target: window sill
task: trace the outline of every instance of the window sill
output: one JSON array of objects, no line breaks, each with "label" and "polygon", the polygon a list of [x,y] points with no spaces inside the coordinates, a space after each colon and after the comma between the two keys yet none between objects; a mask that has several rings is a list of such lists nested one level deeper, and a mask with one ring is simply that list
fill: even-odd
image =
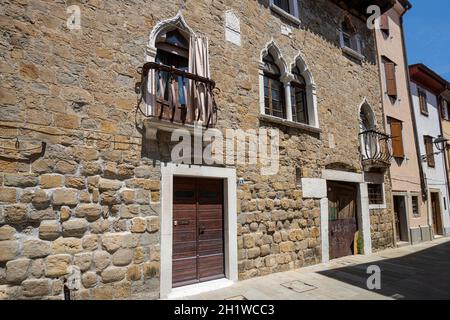
[{"label": "window sill", "polygon": [[346,46],[344,46],[341,48],[343,52],[361,61],[362,61],[366,58],[363,55],[356,51]]},{"label": "window sill", "polygon": [[287,120],[286,119],[278,118],[273,116],[263,114],[259,115],[259,120],[262,120],[275,123],[281,124],[286,126],[295,128],[300,129],[314,133],[320,133],[323,131],[319,128],[315,127],[305,124]]},{"label": "window sill", "polygon": [[429,113],[427,112],[421,111],[421,115],[428,117],[429,115]]},{"label": "window sill", "polygon": [[271,6],[270,4],[270,9],[278,14],[282,16],[293,23],[298,26],[301,24],[301,21],[296,17],[285,11],[277,6],[273,4]]}]

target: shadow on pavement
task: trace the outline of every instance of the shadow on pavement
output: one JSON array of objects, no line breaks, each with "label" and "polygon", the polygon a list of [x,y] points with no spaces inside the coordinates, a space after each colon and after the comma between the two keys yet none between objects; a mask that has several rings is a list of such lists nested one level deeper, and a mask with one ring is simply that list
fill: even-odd
[{"label": "shadow on pavement", "polygon": [[[446,299],[450,299],[450,241],[442,244],[411,254],[402,257],[383,260],[365,264],[361,264],[324,271],[318,272],[320,274],[370,291],[367,286],[367,280],[371,274],[367,273],[368,266],[375,265],[381,268],[381,290],[372,290],[379,294],[396,299],[405,299],[412,300],[419,299],[428,300],[435,299],[439,300]],[[379,255],[384,256],[381,252]]]}]

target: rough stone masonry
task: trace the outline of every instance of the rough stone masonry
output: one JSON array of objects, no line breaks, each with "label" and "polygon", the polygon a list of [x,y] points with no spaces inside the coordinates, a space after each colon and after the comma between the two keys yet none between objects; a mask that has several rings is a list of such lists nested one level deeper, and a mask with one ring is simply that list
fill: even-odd
[{"label": "rough stone masonry", "polygon": [[[168,136],[160,135],[157,141],[146,141],[142,131],[143,116],[138,112],[135,85],[141,80],[137,70],[143,65],[149,33],[158,22],[175,16],[180,8],[179,1],[145,1],[93,0],[87,1],[1,0],[1,29],[0,158],[0,299],[64,299],[63,288],[74,269],[80,273],[79,290],[72,290],[72,299],[120,299],[143,293],[150,298],[159,297],[160,241],[160,165],[169,159],[171,147]],[[318,199],[305,199],[296,177],[296,168],[300,168],[302,177],[320,177],[323,169],[342,165],[356,172],[362,173],[358,143],[360,103],[366,98],[374,110],[379,124],[383,121],[373,35],[358,18],[353,21],[362,32],[365,60],[358,62],[344,55],[339,46],[338,27],[345,12],[326,0],[302,0],[301,27],[292,26],[291,36],[283,35],[280,26],[291,24],[270,11],[266,1],[190,0],[182,12],[191,29],[209,38],[211,78],[217,82],[218,128],[254,129],[261,126],[278,128],[281,134],[280,171],[276,177],[261,176],[256,166],[236,166],[238,176],[246,181],[237,192],[238,267],[240,279],[293,269],[320,262],[320,205]],[[320,134],[260,120],[258,70],[261,51],[273,38],[289,65],[300,52],[316,80]],[[392,246],[392,222],[389,178],[385,176],[387,210],[371,210],[371,231],[374,250]],[[242,44],[238,46],[225,41],[224,19],[226,10],[232,9],[240,19]],[[81,30],[68,30],[66,7],[75,3],[81,8]]]}]

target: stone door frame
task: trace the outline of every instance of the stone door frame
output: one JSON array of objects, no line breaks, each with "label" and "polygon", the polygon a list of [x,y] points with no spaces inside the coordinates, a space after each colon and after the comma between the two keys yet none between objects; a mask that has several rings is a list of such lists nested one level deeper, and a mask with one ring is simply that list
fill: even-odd
[{"label": "stone door frame", "polygon": [[357,204],[357,216],[359,229],[362,233],[364,242],[364,254],[367,255],[372,253],[372,245],[370,227],[370,215],[367,183],[364,179],[364,175],[360,174],[342,171],[326,169],[322,171],[322,179],[304,178],[302,180],[303,198],[309,198],[320,199],[321,235],[321,246],[322,262],[324,263],[329,262],[329,232],[328,221],[329,217],[327,191],[327,180],[332,181],[354,183],[358,185]]},{"label": "stone door frame", "polygon": [[[160,289],[160,299],[170,298],[174,292],[172,285],[172,259],[173,225],[173,176],[179,176],[201,178],[219,178],[224,180],[224,234],[225,276],[227,281],[219,283],[223,285],[230,284],[238,280],[237,263],[237,219],[236,206],[237,202],[236,195],[236,170],[233,168],[224,168],[203,166],[166,163],[161,165],[161,242]],[[175,290],[187,295],[191,292],[199,292],[217,289],[217,285],[210,285],[208,281],[203,283],[177,288]]]}]

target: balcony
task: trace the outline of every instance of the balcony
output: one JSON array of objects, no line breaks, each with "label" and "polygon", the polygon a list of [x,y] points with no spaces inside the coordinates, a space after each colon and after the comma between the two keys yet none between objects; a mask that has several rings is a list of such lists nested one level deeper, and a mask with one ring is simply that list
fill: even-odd
[{"label": "balcony", "polygon": [[385,169],[390,166],[390,162],[392,158],[392,140],[390,136],[380,132],[374,130],[365,131],[360,134],[360,149],[362,158],[362,162],[364,171],[371,171],[374,169]]},{"label": "balcony", "polygon": [[151,62],[147,62],[143,67],[142,74],[147,76],[144,80],[149,90],[146,92],[145,99],[147,103],[147,108],[145,124],[146,128],[152,130],[152,135],[156,135],[155,130],[171,131],[183,127],[193,132],[195,127],[208,128],[214,127],[216,122],[216,107],[213,93],[215,86],[215,82],[206,78],[162,64]]}]

